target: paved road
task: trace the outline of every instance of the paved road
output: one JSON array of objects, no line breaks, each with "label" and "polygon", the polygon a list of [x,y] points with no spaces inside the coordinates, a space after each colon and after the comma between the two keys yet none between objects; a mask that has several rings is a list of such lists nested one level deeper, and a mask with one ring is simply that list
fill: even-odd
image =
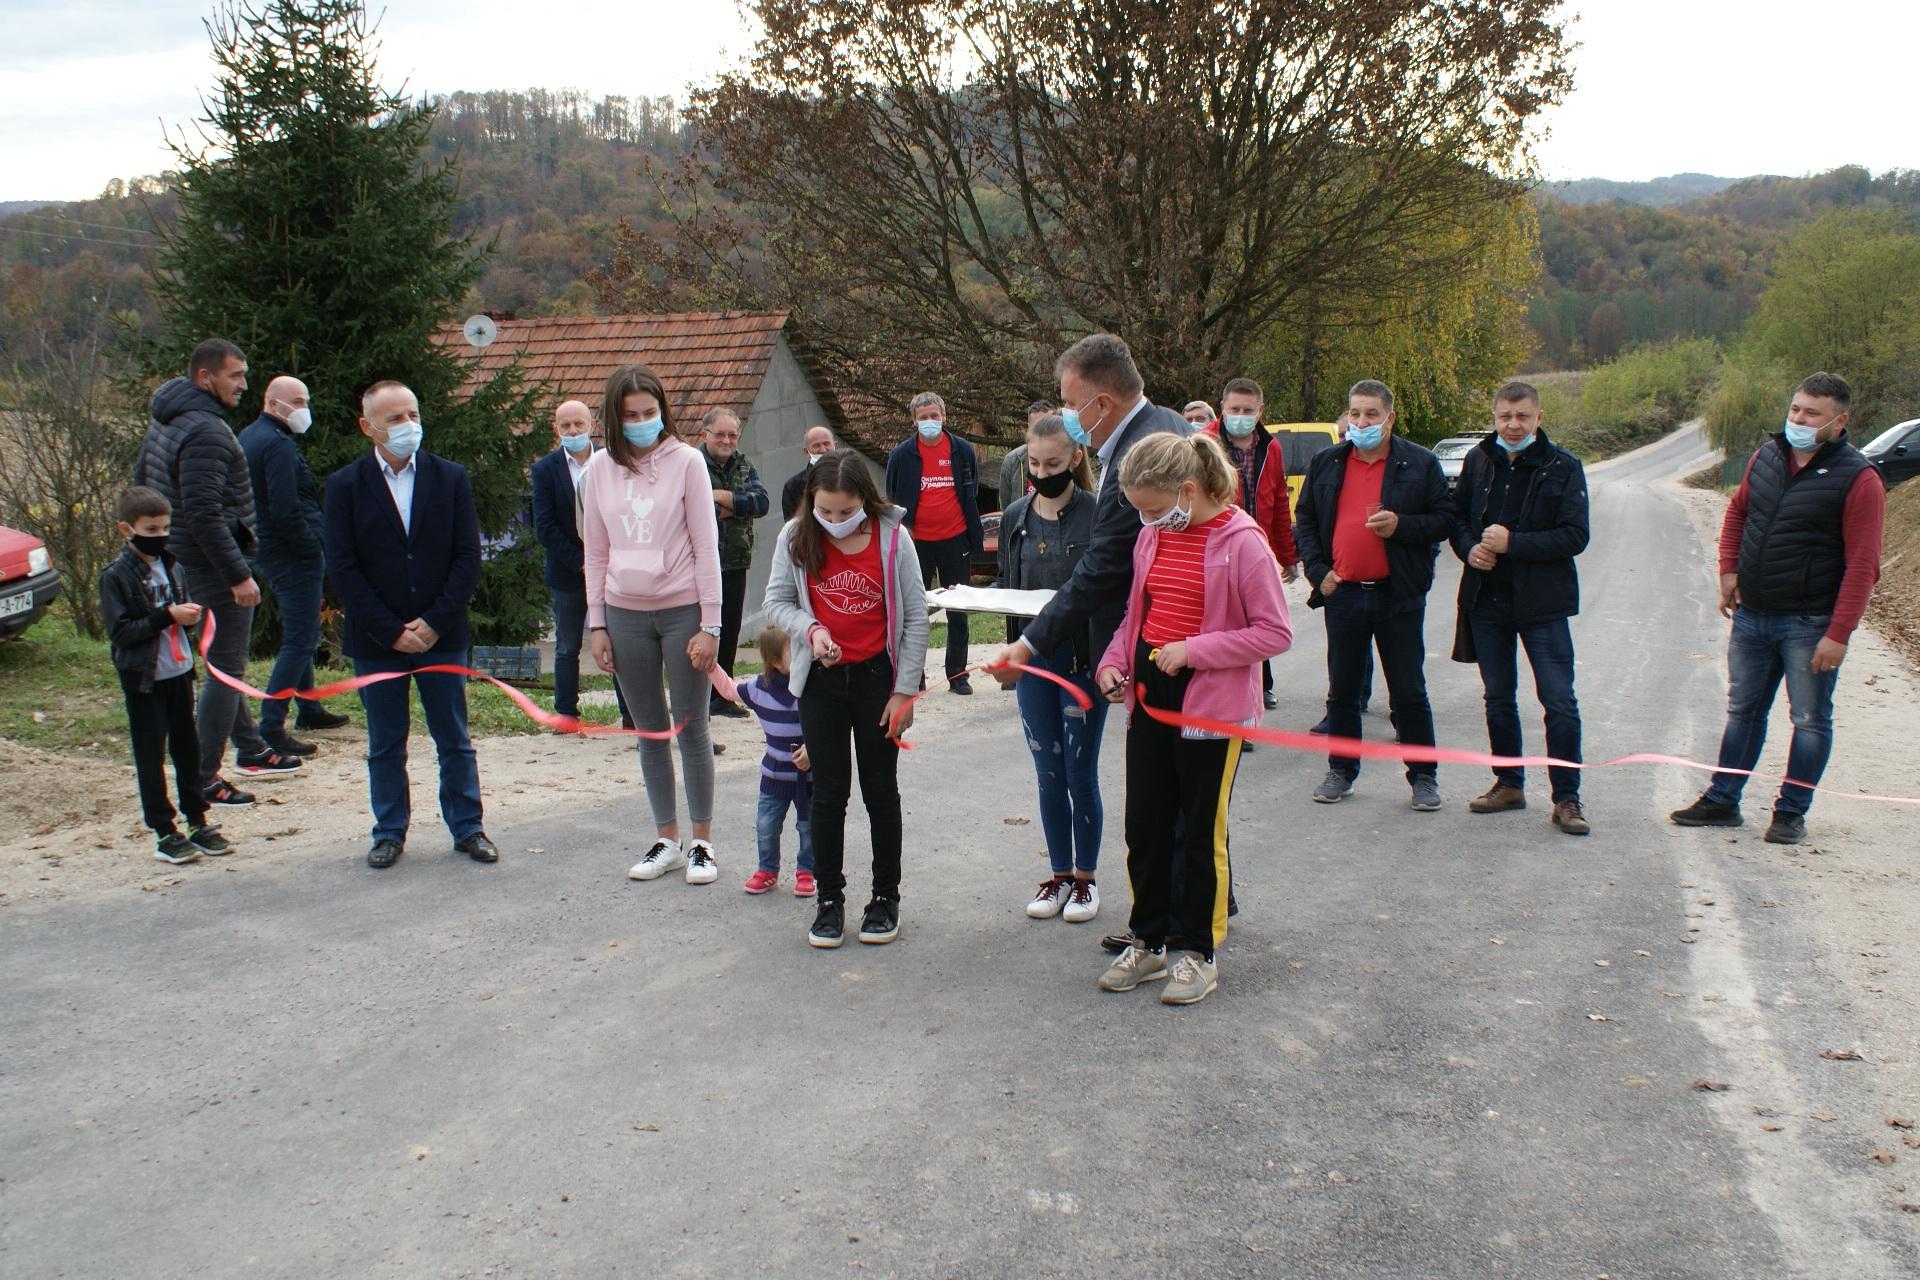
[{"label": "paved road", "polygon": [[[1020,908],[1042,870],[1036,827],[1002,825],[1033,805],[1009,697],[939,698],[902,770],[909,789],[905,933],[895,946],[816,953],[803,945],[804,903],[742,897],[751,798],[728,796],[720,886],[626,882],[644,807],[636,784],[600,808],[496,832],[508,856],[494,869],[452,858],[426,833],[395,872],[368,872],[356,847],[262,861],[168,897],[122,892],[0,921],[0,1268],[8,1276],[796,1275],[1890,1277],[1917,1273],[1912,1220],[1885,1206],[1872,1165],[1818,1133],[1764,1133],[1753,1106],[1868,1098],[1865,1070],[1816,1056],[1855,1037],[1817,939],[1791,913],[1765,910],[1767,873],[1723,857],[1726,837],[1664,825],[1698,780],[1666,771],[1611,770],[1588,785],[1597,834],[1582,842],[1553,833],[1540,796],[1527,813],[1475,819],[1462,808],[1484,775],[1443,768],[1444,813],[1411,814],[1402,781],[1374,765],[1344,806],[1308,804],[1319,761],[1262,750],[1243,773],[1232,818],[1241,901],[1217,996],[1193,1010],[1096,992],[1097,932],[1120,925],[1118,731],[1109,736],[1109,908],[1095,927],[1028,921]],[[1583,562],[1587,608],[1576,628],[1591,756],[1656,744],[1710,751],[1724,694],[1707,568],[1677,501],[1651,484],[1703,450],[1686,433],[1595,473],[1595,544]],[[1445,661],[1451,608],[1430,610],[1433,689],[1443,741],[1482,743],[1476,676]],[[1311,722],[1324,672],[1320,620],[1302,610],[1275,723]],[[1695,1078],[1738,1082],[1726,1095],[1692,1091]],[[1451,556],[1434,600],[1451,604]]]}]

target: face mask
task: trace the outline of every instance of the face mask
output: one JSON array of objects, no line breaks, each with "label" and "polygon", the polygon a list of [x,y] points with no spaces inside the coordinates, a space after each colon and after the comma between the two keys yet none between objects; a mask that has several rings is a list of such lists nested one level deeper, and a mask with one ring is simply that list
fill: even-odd
[{"label": "face mask", "polygon": [[1049,499],[1061,496],[1074,483],[1071,471],[1064,470],[1047,476],[1036,476],[1029,473],[1029,478],[1036,492]]},{"label": "face mask", "polygon": [[1534,443],[1537,433],[1530,433],[1519,442],[1510,442],[1496,433],[1495,438],[1500,446],[1510,455],[1517,455],[1523,452]]},{"label": "face mask", "polygon": [[922,439],[931,442],[939,438],[943,430],[943,424],[941,420],[935,419],[917,421],[916,429]]},{"label": "face mask", "polygon": [[1804,452],[1813,450],[1816,446],[1818,432],[1831,423],[1831,418],[1828,423],[1816,425],[1804,425],[1795,424],[1789,420],[1785,423],[1784,432],[1789,446],[1796,450]]},{"label": "face mask", "polygon": [[866,519],[866,513],[864,509],[841,521],[829,521],[815,509],[814,518],[822,529],[835,539],[843,539],[854,533]]},{"label": "face mask", "polygon": [[807,455],[807,466],[811,467],[817,464],[825,455]]},{"label": "face mask", "polygon": [[1092,445],[1091,437],[1088,429],[1082,425],[1081,410],[1069,407],[1062,410],[1063,424],[1068,435],[1078,446],[1087,447]]},{"label": "face mask", "polygon": [[1191,507],[1181,507],[1177,503],[1160,517],[1149,521],[1142,515],[1141,520],[1142,526],[1168,532],[1179,532],[1188,529],[1191,519]]},{"label": "face mask", "polygon": [[1224,418],[1225,431],[1230,435],[1237,438],[1243,438],[1252,434],[1255,428],[1256,422],[1254,415],[1229,415]]},{"label": "face mask", "polygon": [[558,438],[562,448],[569,453],[584,453],[591,450],[591,434],[580,434],[578,435],[562,435]]},{"label": "face mask", "polygon": [[641,448],[652,447],[660,438],[664,429],[664,419],[657,415],[639,422],[622,424],[622,433],[627,442]]},{"label": "face mask", "polygon": [[419,422],[404,421],[389,428],[385,445],[386,450],[397,458],[408,459],[418,450],[423,438],[423,428]]},{"label": "face mask", "polygon": [[1380,445],[1385,435],[1385,427],[1383,423],[1370,426],[1353,426],[1349,428],[1347,439],[1357,450],[1370,451]]},{"label": "face mask", "polygon": [[156,559],[160,557],[168,542],[168,535],[145,535],[135,534],[128,537],[127,541],[139,554],[150,559]]},{"label": "face mask", "polygon": [[310,428],[312,420],[310,409],[301,406],[289,412],[284,420],[292,434],[299,435],[306,433]]}]

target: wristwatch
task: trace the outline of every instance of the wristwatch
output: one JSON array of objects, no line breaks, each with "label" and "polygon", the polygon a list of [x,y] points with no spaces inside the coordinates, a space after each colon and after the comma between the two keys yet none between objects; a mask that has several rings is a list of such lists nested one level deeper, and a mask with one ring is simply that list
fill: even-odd
[{"label": "wristwatch", "polygon": [[707,634],[716,638],[720,637],[722,633],[722,627],[715,625],[710,626],[704,626],[700,629]]}]

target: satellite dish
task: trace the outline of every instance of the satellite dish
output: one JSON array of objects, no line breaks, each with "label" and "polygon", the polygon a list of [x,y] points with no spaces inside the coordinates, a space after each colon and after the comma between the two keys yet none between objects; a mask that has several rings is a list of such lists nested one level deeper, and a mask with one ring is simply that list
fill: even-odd
[{"label": "satellite dish", "polygon": [[483,313],[470,316],[463,324],[463,334],[469,345],[477,349],[483,349],[491,344],[497,338],[497,326],[495,320]]}]

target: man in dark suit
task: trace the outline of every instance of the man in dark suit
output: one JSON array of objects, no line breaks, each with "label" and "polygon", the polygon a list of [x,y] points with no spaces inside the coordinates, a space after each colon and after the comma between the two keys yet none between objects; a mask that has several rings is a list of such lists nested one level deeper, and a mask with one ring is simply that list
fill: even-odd
[{"label": "man in dark suit", "polygon": [[[1144,394],[1144,382],[1124,341],[1115,335],[1099,334],[1081,340],[1057,358],[1056,367],[1067,430],[1077,443],[1096,452],[1101,468],[1090,544],[1069,579],[1019,639],[996,653],[993,666],[1009,661],[1031,662],[1036,653],[1052,653],[1085,627],[1092,627],[1090,641],[1096,654],[1104,650],[1122,620],[1132,578],[1134,545],[1142,528],[1137,510],[1126,499],[1118,481],[1119,464],[1134,444],[1157,431],[1188,435],[1192,428],[1177,412],[1151,404]],[[996,679],[1009,685],[1019,678],[1018,672],[994,671]]]},{"label": "man in dark suit", "polygon": [[[553,427],[558,447],[535,462],[531,470],[534,528],[545,553],[544,580],[551,594],[555,633],[553,709],[557,714],[578,717],[579,661],[585,628],[586,600],[583,544],[578,532],[576,495],[587,462],[604,441],[588,406],[579,400],[567,400],[555,408]],[[633,727],[616,681],[615,691],[624,727]]]},{"label": "man in dark suit", "polygon": [[441,810],[459,851],[480,862],[497,862],[498,850],[484,833],[476,756],[468,735],[465,676],[419,670],[435,664],[465,664],[468,647],[467,609],[478,580],[481,561],[479,528],[465,468],[419,450],[423,434],[416,395],[402,383],[382,380],[364,392],[359,429],[374,445],[368,455],[329,476],[325,508],[326,554],[336,592],[345,606],[345,648],[360,675],[396,672],[413,674],[367,686],[360,691],[367,719],[369,780],[374,819],[369,866],[389,868],[402,854],[410,820],[410,787],[406,769],[410,682],[418,686],[421,708],[438,753]]},{"label": "man in dark suit", "polygon": [[806,465],[783,483],[781,505],[783,521],[792,519],[799,508],[808,475],[819,458],[831,452],[838,446],[830,429],[822,424],[809,427],[803,437],[803,451],[807,459]]},{"label": "man in dark suit", "polygon": [[[1424,611],[1440,543],[1452,535],[1454,517],[1443,472],[1432,452],[1394,434],[1393,393],[1381,381],[1361,380],[1349,392],[1350,423],[1345,441],[1316,455],[1310,463],[1295,514],[1294,541],[1311,589],[1309,606],[1326,610],[1329,724],[1334,738],[1359,739],[1370,652],[1376,646],[1388,686],[1393,723],[1404,745],[1434,745],[1433,717],[1425,683]],[[1311,796],[1316,803],[1337,803],[1350,795],[1361,766],[1357,758],[1332,754],[1327,775]],[[1412,810],[1436,812],[1441,804],[1435,764],[1421,761],[1407,765]]]}]

